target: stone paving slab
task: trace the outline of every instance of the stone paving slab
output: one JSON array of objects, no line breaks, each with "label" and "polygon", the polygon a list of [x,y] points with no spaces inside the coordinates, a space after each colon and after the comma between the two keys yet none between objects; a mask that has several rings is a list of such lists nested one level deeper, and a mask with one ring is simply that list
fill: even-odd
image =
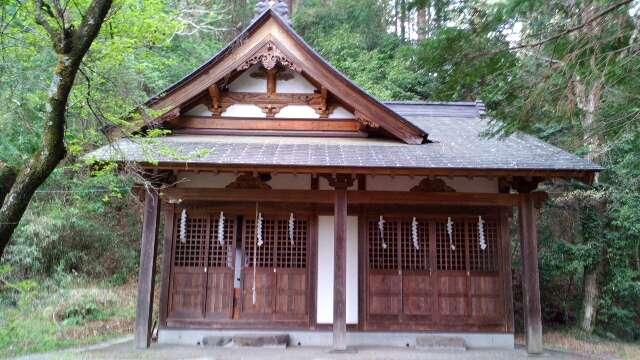
[{"label": "stone paving slab", "polygon": [[313,347],[296,347],[284,349],[270,348],[219,348],[191,346],[161,345],[154,344],[150,349],[142,351],[134,349],[132,341],[120,341],[84,348],[80,348],[45,354],[32,355],[20,358],[32,360],[68,360],[83,359],[110,360],[117,359],[126,360],[130,359],[177,360],[289,360],[297,359],[306,360],[425,360],[473,360],[542,359],[564,359],[568,360],[597,359],[593,357],[561,352],[550,351],[541,356],[529,357],[522,348],[511,350],[468,350],[464,352],[429,351],[401,348],[379,347],[365,347],[357,348],[355,353],[338,354],[330,353],[330,349]]}]

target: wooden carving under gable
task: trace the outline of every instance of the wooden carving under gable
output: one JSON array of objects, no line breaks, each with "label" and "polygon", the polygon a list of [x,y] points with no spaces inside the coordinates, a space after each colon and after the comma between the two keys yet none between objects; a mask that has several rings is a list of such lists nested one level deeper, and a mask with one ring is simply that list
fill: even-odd
[{"label": "wooden carving under gable", "polygon": [[432,179],[426,178],[421,180],[419,184],[410,189],[411,192],[456,192],[456,190],[451,187],[447,185],[445,181],[441,179]]},{"label": "wooden carving under gable", "polygon": [[372,128],[379,128],[380,126],[379,124],[366,117],[361,113],[360,112],[356,112],[355,114],[356,120],[364,126]]},{"label": "wooden carving under gable", "polygon": [[250,174],[243,174],[238,176],[235,180],[226,186],[226,189],[259,189],[268,190],[272,187],[262,181],[259,177],[255,177]]},{"label": "wooden carving under gable", "polygon": [[256,64],[261,64],[265,69],[270,70],[275,68],[279,64],[292,70],[299,73],[302,71],[300,67],[296,65],[293,61],[285,56],[276,46],[273,42],[269,41],[260,48],[257,52],[244,62],[236,69],[239,71],[243,71]]}]

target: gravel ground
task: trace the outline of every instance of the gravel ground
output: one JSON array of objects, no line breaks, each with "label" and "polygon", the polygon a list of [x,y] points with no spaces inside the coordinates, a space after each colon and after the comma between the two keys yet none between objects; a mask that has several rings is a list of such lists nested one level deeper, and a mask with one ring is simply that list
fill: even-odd
[{"label": "gravel ground", "polygon": [[[17,358],[21,360],[96,359],[137,359],[170,360],[223,360],[227,359],[250,360],[291,360],[295,359],[312,360],[352,359],[357,360],[413,360],[424,359],[459,360],[472,359],[477,360],[526,359],[530,358],[521,347],[511,351],[501,350],[469,350],[462,352],[445,352],[423,351],[412,349],[381,347],[362,347],[346,353],[332,353],[328,348],[300,347],[284,349],[270,348],[222,348],[168,345],[159,345],[155,344],[149,349],[144,351],[134,350],[131,338],[129,337],[93,346],[43,354],[33,355]],[[542,359],[595,359],[597,358],[576,354],[553,351],[549,351],[543,355],[534,357]]]}]

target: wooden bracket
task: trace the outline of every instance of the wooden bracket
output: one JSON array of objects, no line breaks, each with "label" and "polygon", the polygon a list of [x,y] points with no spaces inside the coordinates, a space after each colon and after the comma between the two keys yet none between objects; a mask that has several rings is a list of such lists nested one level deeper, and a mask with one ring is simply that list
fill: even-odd
[{"label": "wooden bracket", "polygon": [[330,186],[335,187],[333,188],[342,190],[347,189],[353,185],[355,180],[354,176],[350,174],[335,174],[331,175],[321,175],[328,180]]}]

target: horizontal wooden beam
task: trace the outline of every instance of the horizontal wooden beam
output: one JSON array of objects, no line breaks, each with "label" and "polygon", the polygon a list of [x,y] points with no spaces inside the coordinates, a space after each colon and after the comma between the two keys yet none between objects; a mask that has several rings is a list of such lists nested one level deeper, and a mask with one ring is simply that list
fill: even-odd
[{"label": "horizontal wooden beam", "polygon": [[318,119],[280,119],[250,118],[223,118],[201,117],[182,117],[173,121],[171,125],[181,128],[208,129],[224,129],[247,130],[264,130],[329,131],[349,131],[354,132],[360,130],[360,123],[353,119],[332,119],[328,120]]},{"label": "horizontal wooden beam", "polygon": [[[161,197],[166,201],[174,202],[187,201],[216,201],[265,202],[312,203],[321,204],[333,204],[335,194],[333,190],[273,190],[251,189],[208,189],[186,188],[172,188],[161,191]],[[431,204],[457,204],[475,206],[512,206],[517,205],[520,198],[520,194],[478,193],[429,193],[382,191],[347,191],[348,204],[391,204],[408,205]]]},{"label": "horizontal wooden beam", "polygon": [[595,171],[561,170],[501,169],[445,168],[417,168],[377,167],[354,167],[320,166],[274,165],[213,164],[205,164],[181,162],[163,162],[155,164],[140,162],[140,166],[150,169],[163,169],[170,170],[228,172],[252,172],[306,174],[349,174],[356,175],[360,174],[369,175],[419,176],[466,177],[534,177],[553,178],[576,179],[588,183],[592,182]]}]

